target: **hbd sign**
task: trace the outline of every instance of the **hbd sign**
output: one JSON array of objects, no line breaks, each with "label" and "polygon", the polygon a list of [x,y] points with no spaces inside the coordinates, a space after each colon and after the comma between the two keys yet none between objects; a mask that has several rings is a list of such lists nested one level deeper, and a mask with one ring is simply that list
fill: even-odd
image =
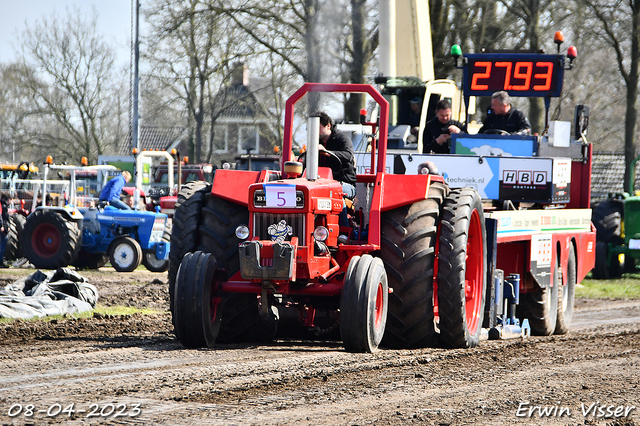
[{"label": "hbd sign", "polygon": [[502,185],[526,185],[545,186],[547,183],[547,171],[534,171],[512,170],[503,170]]}]

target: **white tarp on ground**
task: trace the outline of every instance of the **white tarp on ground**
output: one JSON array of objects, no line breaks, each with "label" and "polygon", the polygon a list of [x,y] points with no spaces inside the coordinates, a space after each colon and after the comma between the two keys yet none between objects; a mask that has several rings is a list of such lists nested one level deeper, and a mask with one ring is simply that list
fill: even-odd
[{"label": "white tarp on ground", "polygon": [[91,311],[96,305],[98,298],[97,288],[87,282],[86,278],[67,268],[59,268],[58,270],[45,272],[37,271],[27,277],[18,280],[0,289],[0,317],[25,319],[53,315],[71,314]]}]

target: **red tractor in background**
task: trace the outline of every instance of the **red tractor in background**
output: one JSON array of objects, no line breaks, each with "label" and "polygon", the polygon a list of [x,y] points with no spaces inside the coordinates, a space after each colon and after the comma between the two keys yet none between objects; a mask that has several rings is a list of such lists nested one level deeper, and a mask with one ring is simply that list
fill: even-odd
[{"label": "red tractor in background", "polygon": [[[312,327],[320,316],[338,318],[341,336],[346,349],[353,352],[372,352],[384,339],[387,346],[403,348],[428,346],[435,336],[434,315],[438,314],[441,340],[452,347],[471,347],[477,345],[481,335],[487,289],[487,245],[482,200],[475,190],[468,188],[450,190],[442,176],[432,174],[400,175],[386,173],[389,102],[372,86],[352,84],[317,84],[307,83],[287,100],[282,172],[260,171],[218,170],[213,184],[202,182],[187,183],[179,195],[172,232],[169,277],[172,315],[177,337],[185,347],[210,347],[216,342],[251,341],[269,341],[275,336],[280,308],[297,308],[303,326]],[[354,232],[339,243],[338,217],[344,204],[341,184],[333,179],[331,169],[317,164],[330,164],[332,157],[318,159],[318,121],[310,118],[306,170],[292,159],[292,133],[295,103],[305,94],[313,91],[366,93],[380,106],[379,123],[369,123],[381,139],[371,144],[371,163],[366,173],[357,175],[357,183],[369,191],[368,238]]]}]

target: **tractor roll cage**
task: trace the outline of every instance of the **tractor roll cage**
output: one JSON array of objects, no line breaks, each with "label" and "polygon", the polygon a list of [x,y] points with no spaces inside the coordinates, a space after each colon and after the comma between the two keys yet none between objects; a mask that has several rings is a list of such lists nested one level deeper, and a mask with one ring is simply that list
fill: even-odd
[{"label": "tractor roll cage", "polygon": [[292,147],[294,108],[295,104],[306,94],[310,92],[367,93],[376,101],[380,108],[378,127],[379,139],[377,169],[375,160],[376,156],[376,143],[371,143],[371,165],[370,174],[375,176],[377,171],[385,171],[386,161],[389,105],[386,99],[372,86],[368,84],[318,83],[305,83],[302,87],[295,92],[292,96],[287,99],[285,109],[285,124],[283,146],[283,163],[292,160]]}]

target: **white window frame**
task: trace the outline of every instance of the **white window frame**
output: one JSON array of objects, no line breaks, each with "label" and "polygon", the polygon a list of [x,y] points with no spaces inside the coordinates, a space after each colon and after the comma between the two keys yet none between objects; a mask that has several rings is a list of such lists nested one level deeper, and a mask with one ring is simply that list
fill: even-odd
[{"label": "white window frame", "polygon": [[224,149],[217,149],[217,147],[214,147],[213,153],[227,153],[228,151],[229,128],[228,124],[218,124],[217,123],[215,132],[217,133],[224,129]]},{"label": "white window frame", "polygon": [[242,148],[243,137],[242,139],[243,133],[246,129],[254,131],[255,137],[255,147],[253,151],[252,149],[252,154],[259,154],[259,127],[256,125],[252,125],[250,126],[238,126],[238,139],[237,143],[238,147],[238,153],[242,154],[246,154],[246,150]]}]

